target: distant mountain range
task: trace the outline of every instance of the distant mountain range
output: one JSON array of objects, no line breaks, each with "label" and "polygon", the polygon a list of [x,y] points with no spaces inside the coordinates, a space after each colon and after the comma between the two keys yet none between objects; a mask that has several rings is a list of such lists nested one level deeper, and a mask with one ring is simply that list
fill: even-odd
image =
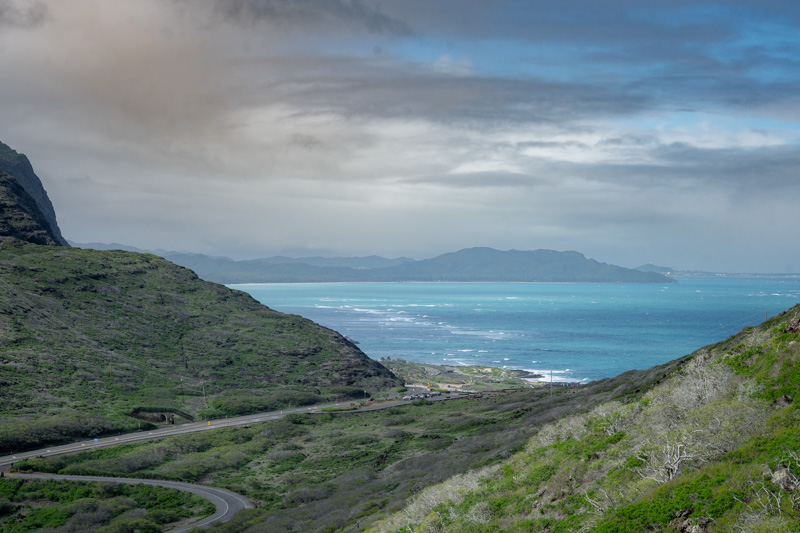
[{"label": "distant mountain range", "polygon": [[[291,258],[280,256],[251,260],[235,261],[230,258],[160,250],[151,251],[179,265],[192,269],[203,279],[220,283],[343,282],[580,282],[607,283],[671,283],[675,280],[657,272],[645,272],[599,262],[574,251],[563,252],[550,250],[520,251],[516,250],[502,251],[484,247],[466,249],[423,260],[405,258],[387,259],[376,256],[337,258],[310,257],[302,258]],[[76,246],[102,249],[123,248],[119,245],[87,244],[72,243]]]}]

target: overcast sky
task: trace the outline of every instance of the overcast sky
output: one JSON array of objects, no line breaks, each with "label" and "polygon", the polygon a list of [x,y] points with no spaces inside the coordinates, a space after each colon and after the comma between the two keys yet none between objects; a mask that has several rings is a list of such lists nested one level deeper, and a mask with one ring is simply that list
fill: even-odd
[{"label": "overcast sky", "polygon": [[648,262],[684,269],[762,272],[800,272],[800,2],[714,2],[623,0],[606,1],[330,0],[0,0],[0,140],[29,156],[51,197],[65,238],[79,242],[117,242],[149,249],[185,250],[241,258],[274,255],[378,255],[423,258],[468,247],[575,250],[598,260],[631,267]]}]

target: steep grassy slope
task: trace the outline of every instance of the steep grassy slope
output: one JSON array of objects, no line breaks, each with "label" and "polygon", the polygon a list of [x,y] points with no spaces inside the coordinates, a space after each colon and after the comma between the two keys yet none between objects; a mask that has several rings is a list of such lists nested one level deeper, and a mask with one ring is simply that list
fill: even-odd
[{"label": "steep grassy slope", "polygon": [[175,408],[210,417],[310,403],[324,399],[358,394],[397,385],[396,377],[340,335],[300,317],[278,313],[256,302],[247,294],[200,280],[190,271],[152,255],[123,252],[84,250],[23,244],[17,241],[0,244],[0,437],[0,452],[79,435],[93,435],[117,428],[138,426],[128,415],[136,407]]},{"label": "steep grassy slope", "polygon": [[800,392],[800,305],[757,327],[748,328],[724,342],[696,351],[680,370],[640,398],[605,403],[584,414],[566,417],[542,428],[521,451],[502,464],[483,469],[467,477],[457,477],[420,493],[403,509],[371,531],[540,531],[557,532],[590,531],[603,532],[676,531],[697,533],[707,531],[774,532],[798,531],[800,520],[800,412],[792,401]]}]

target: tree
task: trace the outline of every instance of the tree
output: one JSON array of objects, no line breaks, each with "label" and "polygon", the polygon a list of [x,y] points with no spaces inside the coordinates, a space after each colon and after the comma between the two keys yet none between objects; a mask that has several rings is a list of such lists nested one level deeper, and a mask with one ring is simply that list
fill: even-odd
[{"label": "tree", "polygon": [[740,392],[740,388],[732,371],[721,365],[711,366],[699,358],[688,363],[683,372],[649,394],[649,402],[642,414],[638,428],[640,442],[637,456],[645,465],[637,470],[641,476],[662,483],[672,480],[687,464],[699,465],[735,448],[739,444],[754,434],[763,426],[768,407],[762,402]]}]

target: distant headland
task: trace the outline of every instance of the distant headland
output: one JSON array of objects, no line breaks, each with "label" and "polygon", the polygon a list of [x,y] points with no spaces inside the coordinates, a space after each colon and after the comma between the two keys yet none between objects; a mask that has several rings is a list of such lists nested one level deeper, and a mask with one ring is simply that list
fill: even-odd
[{"label": "distant headland", "polygon": [[[156,250],[152,252],[180,265],[191,269],[205,280],[229,284],[244,283],[360,282],[574,282],[597,283],[674,283],[675,280],[659,272],[631,269],[596,261],[576,251],[558,251],[541,249],[529,251],[510,250],[502,251],[486,247],[475,247],[440,255],[431,259],[417,260],[403,257],[391,259],[376,256],[323,258],[319,257],[292,258],[283,256],[237,261],[229,258],[190,253]],[[121,245],[88,244],[72,243],[76,246],[105,249],[121,248],[133,250]]]}]

